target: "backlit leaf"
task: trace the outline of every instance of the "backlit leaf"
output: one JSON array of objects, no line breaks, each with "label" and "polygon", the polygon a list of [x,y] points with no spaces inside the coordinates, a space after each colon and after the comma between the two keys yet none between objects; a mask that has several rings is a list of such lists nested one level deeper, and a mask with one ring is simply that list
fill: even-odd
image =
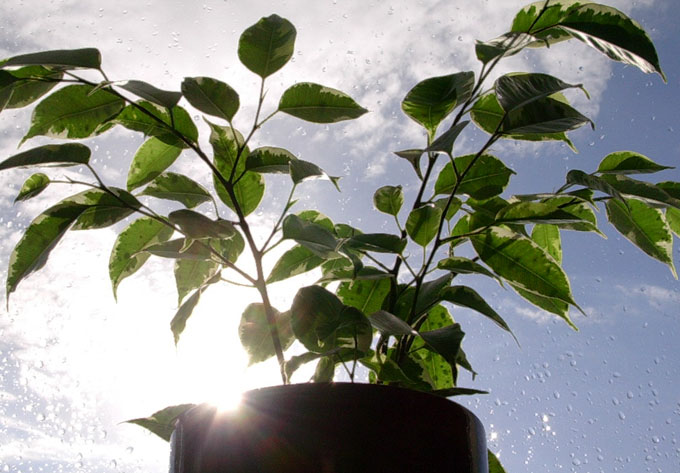
[{"label": "backlit leaf", "polygon": [[486,154],[479,156],[473,164],[474,154],[457,157],[454,160],[458,172],[465,175],[456,189],[457,179],[451,163],[447,163],[441,171],[435,183],[435,194],[451,194],[455,187],[457,194],[466,194],[478,199],[486,199],[501,193],[509,183],[510,176],[515,173],[496,157]]},{"label": "backlit leaf", "polygon": [[484,42],[480,41],[476,41],[475,48],[476,56],[484,65],[499,57],[508,57],[516,54],[526,47],[535,42],[536,38],[525,33],[510,32],[496,38]]},{"label": "backlit leaf", "polygon": [[301,119],[315,123],[331,123],[358,118],[368,112],[349,96],[338,90],[312,83],[302,82],[292,86],[284,92],[280,100],[278,110]]},{"label": "backlit leaf", "polygon": [[185,149],[189,146],[180,136],[184,137],[191,142],[196,142],[198,138],[198,131],[191,117],[183,107],[176,106],[169,110],[156,104],[146,101],[141,101],[134,105],[129,105],[110,121],[110,124],[118,124],[128,129],[142,133],[146,136],[155,137],[167,144]]},{"label": "backlit leaf", "polygon": [[178,294],[178,304],[182,305],[182,302],[187,295],[194,290],[199,288],[209,281],[219,270],[219,264],[213,261],[184,259],[176,259],[174,267],[174,273],[176,286]]},{"label": "backlit leaf", "polygon": [[373,200],[376,209],[386,214],[396,216],[403,205],[404,200],[403,191],[401,186],[383,186],[374,193]]},{"label": "backlit leaf", "polygon": [[296,35],[296,31],[293,25],[287,20],[276,15],[272,15],[262,18],[256,23],[245,30],[239,38],[238,55],[241,62],[250,70],[264,79],[280,69],[290,60],[293,54]]},{"label": "backlit leaf", "polygon": [[596,172],[612,174],[625,174],[652,173],[667,169],[674,169],[671,167],[659,165],[644,155],[631,151],[621,151],[608,154],[600,163]]},{"label": "backlit leaf", "polygon": [[143,143],[134,156],[129,168],[127,179],[127,189],[131,191],[153,180],[171,166],[181,153],[181,148],[166,143],[156,138],[152,137]]},{"label": "backlit leaf", "polygon": [[0,62],[0,68],[19,66],[27,66],[36,65],[52,67],[65,70],[83,68],[99,69],[101,66],[101,54],[97,49],[91,48],[82,48],[84,49],[62,50],[54,50],[18,55]]},{"label": "backlit leaf", "polygon": [[304,246],[321,258],[326,258],[330,256],[338,256],[336,252],[338,246],[338,242],[331,232],[322,226],[302,219],[295,215],[289,215],[284,219],[282,227],[283,238],[295,240],[299,244]]},{"label": "backlit leaf", "polygon": [[239,97],[236,91],[227,84],[216,79],[208,77],[186,77],[182,83],[181,89],[184,96],[192,106],[204,113],[221,118],[228,121],[231,121],[239,108]]},{"label": "backlit leaf", "polygon": [[503,109],[507,112],[523,107],[531,103],[548,97],[569,88],[580,88],[586,93],[581,84],[568,84],[557,78],[547,74],[537,73],[513,73],[504,75],[497,79],[495,83],[496,98]]},{"label": "backlit leaf", "polygon": [[406,224],[406,230],[411,239],[419,245],[425,248],[437,235],[442,215],[442,210],[432,204],[428,204],[415,209],[409,214]]},{"label": "backlit leaf", "polygon": [[561,239],[559,229],[556,225],[548,224],[536,224],[532,230],[531,236],[532,240],[538,244],[542,248],[560,264],[562,261],[562,252]]},{"label": "backlit leaf", "polygon": [[21,167],[25,167],[51,165],[68,166],[88,163],[91,153],[90,149],[86,146],[78,143],[66,143],[55,145],[45,145],[28,150],[8,158],[0,163],[0,170]]},{"label": "backlit leaf", "polygon": [[170,172],[166,172],[156,177],[140,194],[163,199],[173,200],[181,203],[188,208],[193,208],[212,199],[210,193],[202,186],[184,175]]},{"label": "backlit leaf", "polygon": [[[239,336],[242,345],[248,354],[250,365],[267,360],[275,355],[275,349],[272,340],[272,336],[264,305],[260,303],[254,303],[247,306],[241,317],[239,328]],[[283,349],[285,350],[290,347],[294,340],[291,324],[291,316],[290,312],[281,313],[272,307],[272,309],[278,335]]]},{"label": "backlit leaf", "polygon": [[178,226],[187,237],[195,239],[212,238],[230,238],[235,235],[236,231],[233,224],[229,221],[220,219],[216,220],[211,219],[201,213],[186,209],[182,209],[171,212],[167,218],[173,223]]},{"label": "backlit leaf", "polygon": [[376,312],[381,309],[383,302],[389,293],[391,284],[389,279],[375,279],[373,280],[359,280],[343,282],[339,285],[336,294],[344,304],[357,308],[363,313],[367,315]]},{"label": "backlit leaf", "polygon": [[23,201],[27,200],[38,195],[46,189],[50,182],[50,180],[48,176],[42,173],[37,173],[30,176],[23,184],[14,202]]},{"label": "backlit leaf", "polygon": [[304,246],[297,245],[285,252],[279,259],[272,269],[270,274],[267,279],[267,283],[271,283],[283,280],[293,276],[307,272],[321,265],[326,260],[320,257]]},{"label": "backlit leaf", "polygon": [[176,422],[179,416],[190,409],[197,406],[194,404],[180,404],[182,405],[171,406],[163,409],[146,418],[139,418],[126,421],[128,423],[136,424],[146,429],[155,434],[167,442],[169,442],[174,431]]},{"label": "backlit leaf", "polygon": [[119,87],[143,99],[170,109],[176,106],[183,95],[179,92],[161,90],[150,84],[139,80],[126,80],[128,81],[114,83]]},{"label": "backlit leaf", "polygon": [[8,81],[3,81],[4,83],[11,82],[7,87],[9,94],[7,101],[4,106],[5,109],[11,109],[24,107],[32,103],[44,95],[55,87],[63,77],[63,72],[57,71],[39,66],[27,66],[19,69],[8,71],[3,71],[3,76],[8,75],[14,78],[14,80]]},{"label": "backlit leaf", "polygon": [[246,165],[246,169],[252,171],[260,173],[275,173],[288,174],[290,171],[290,162],[297,159],[291,152],[282,148],[272,147],[262,147],[251,151],[247,158]]}]

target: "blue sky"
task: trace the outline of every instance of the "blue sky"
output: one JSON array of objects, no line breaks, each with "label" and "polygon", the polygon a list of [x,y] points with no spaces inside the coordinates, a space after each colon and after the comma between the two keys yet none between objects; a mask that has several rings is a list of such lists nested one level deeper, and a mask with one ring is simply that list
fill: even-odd
[{"label": "blue sky", "polygon": [[[9,0],[0,5],[0,57],[47,48],[99,47],[106,72],[114,79],[142,79],[175,91],[184,76],[206,75],[221,78],[239,91],[243,108],[236,120],[244,126],[251,119],[257,86],[254,76],[239,64],[235,54],[239,33],[259,18],[274,12],[290,19],[299,29],[294,60],[269,82],[270,107],[293,81],[312,81],[347,91],[372,112],[352,123],[327,127],[284,118],[273,119],[256,139],[257,143],[282,146],[322,166],[331,175],[344,175],[341,195],[326,182],[305,184],[299,206],[316,205],[337,222],[349,222],[370,230],[394,231],[369,205],[373,190],[383,185],[404,185],[408,195],[411,170],[391,151],[421,146],[423,136],[398,110],[402,97],[419,79],[477,68],[473,40],[493,38],[509,29],[509,21],[524,1],[361,2],[357,1],[211,2],[119,1],[73,1],[45,2]],[[177,305],[170,264],[151,260],[146,271],[122,283],[116,305],[107,277],[107,262],[115,231],[107,230],[70,234],[54,252],[45,268],[25,281],[13,296],[9,310],[0,315],[0,468],[4,471],[165,471],[168,445],[122,420],[146,415],[168,404],[218,399],[247,388],[277,383],[275,366],[267,364],[247,370],[234,333],[240,310],[253,295],[229,288],[205,298],[176,349],[167,325]],[[462,399],[485,423],[490,447],[498,453],[509,472],[677,471],[680,464],[679,320],[680,285],[663,264],[650,260],[605,224],[608,241],[594,235],[571,234],[564,240],[565,264],[575,297],[589,317],[573,314],[578,333],[505,290],[470,279],[509,323],[521,343],[471,313],[453,312],[467,334],[465,349],[479,375],[474,382],[464,374],[459,384],[491,391],[489,395]],[[593,100],[574,94],[575,104],[597,123],[595,132],[586,127],[572,134],[579,155],[556,143],[540,146],[500,142],[493,151],[516,171],[509,193],[557,190],[569,169],[594,170],[602,157],[612,151],[633,149],[667,166],[680,164],[680,69],[676,41],[680,16],[671,0],[609,1],[641,22],[655,40],[668,81],[607,61],[594,51],[573,43],[510,58],[502,71],[537,70],[553,73],[569,82],[583,82]],[[0,174],[0,263],[3,278],[9,252],[29,220],[63,193],[52,189],[26,204],[10,205],[27,172]],[[95,163],[108,179],[122,183],[141,136],[117,130],[96,144]],[[30,120],[26,112],[5,111],[0,117],[0,153],[12,155]],[[273,297],[280,308],[289,303],[292,287],[281,282]],[[480,135],[467,135],[460,144],[461,154],[479,145]],[[197,170],[188,156],[182,156],[177,169]],[[662,180],[680,180],[679,170],[659,175]],[[257,219],[263,224],[273,215],[269,207]],[[292,281],[302,284],[315,278],[307,276]]]}]

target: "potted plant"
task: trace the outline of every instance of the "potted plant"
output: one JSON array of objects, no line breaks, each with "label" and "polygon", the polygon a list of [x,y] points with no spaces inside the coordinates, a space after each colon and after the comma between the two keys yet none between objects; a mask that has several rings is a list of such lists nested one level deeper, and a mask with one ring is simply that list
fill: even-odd
[{"label": "potted plant", "polygon": [[[416,84],[401,101],[402,111],[424,130],[424,142],[395,154],[412,166],[415,197],[405,205],[404,183],[387,183],[375,192],[372,205],[395,221],[392,232],[370,234],[343,223],[335,223],[315,209],[298,210],[294,197],[307,179],[320,178],[337,187],[339,179],[282,148],[267,146],[251,149],[252,137],[275,116],[283,114],[320,124],[359,118],[367,111],[346,93],[305,81],[289,86],[273,109],[265,99],[266,80],[292,58],[296,31],[290,22],[275,15],[263,18],[240,35],[239,60],[262,80],[252,128],[238,131],[232,121],[239,108],[239,94],[226,83],[209,77],[188,77],[181,83],[181,92],[165,91],[139,80],[113,81],[102,71],[100,52],[94,49],[48,51],[12,57],[0,63],[0,106],[11,109],[37,102],[25,140],[38,136],[75,140],[95,138],[120,125],[149,137],[136,153],[124,189],[106,183],[90,162],[91,148],[77,142],[42,145],[4,159],[0,169],[30,166],[82,166],[92,174],[91,181],[65,182],[37,172],[22,185],[17,200],[31,199],[50,185],[68,184],[85,189],[56,203],[34,219],[12,253],[7,276],[7,298],[27,275],[41,267],[66,231],[102,228],[134,217],[121,228],[108,265],[114,292],[122,281],[140,269],[151,255],[173,259],[180,305],[170,324],[176,343],[203,293],[230,282],[254,288],[259,297],[241,314],[240,336],[253,364],[276,356],[284,386],[248,393],[254,416],[282,414],[274,431],[297,426],[286,407],[306,398],[327,403],[336,392],[345,400],[355,390],[359,399],[379,398],[349,425],[368,427],[365,421],[406,388],[442,413],[442,397],[481,392],[457,385],[458,369],[474,371],[462,348],[464,333],[450,312],[453,305],[474,310],[511,333],[508,324],[477,291],[455,279],[466,274],[495,279],[537,306],[572,324],[568,310],[578,308],[562,265],[560,231],[600,232],[593,208],[603,203],[610,223],[648,255],[668,265],[674,273],[671,234],[680,232],[680,182],[652,183],[629,176],[667,169],[632,150],[608,153],[593,172],[570,170],[558,191],[501,197],[513,173],[491,149],[501,139],[570,142],[566,132],[592,122],[570,105],[563,91],[585,88],[542,73],[511,73],[488,82],[500,60],[523,50],[572,39],[581,40],[616,60],[663,75],[653,44],[639,25],[616,9],[593,3],[542,1],[527,6],[517,14],[508,33],[475,46],[482,70],[428,78]],[[215,438],[243,438],[248,426],[228,432],[235,420],[206,440],[205,415],[212,423],[215,413],[204,407],[185,405],[163,409],[149,418],[133,420],[168,440],[179,417],[174,464],[178,472],[205,468]],[[291,188],[285,190],[279,216],[264,235],[255,235],[251,215],[264,203],[265,175],[288,174]],[[268,286],[312,269],[321,269],[319,283],[299,289],[288,308],[272,307]],[[467,440],[470,471],[484,471],[486,458],[481,426],[465,412],[461,428],[472,433]],[[455,140],[475,126],[487,134],[485,141],[472,155],[454,153]],[[195,177],[173,171],[170,166],[184,150],[203,166]],[[300,365],[317,362],[313,386],[286,386]],[[360,365],[375,386],[328,386],[338,370],[353,382]],[[211,152],[199,141],[200,132],[181,100],[203,116],[202,133],[207,133]],[[292,244],[273,263],[267,259],[281,242]],[[313,412],[306,421],[323,427],[325,414]],[[358,443],[381,439],[387,432],[375,431]],[[327,471],[347,471],[353,467],[330,463]],[[207,449],[195,460],[188,452]],[[500,468],[491,454],[492,468]]]}]

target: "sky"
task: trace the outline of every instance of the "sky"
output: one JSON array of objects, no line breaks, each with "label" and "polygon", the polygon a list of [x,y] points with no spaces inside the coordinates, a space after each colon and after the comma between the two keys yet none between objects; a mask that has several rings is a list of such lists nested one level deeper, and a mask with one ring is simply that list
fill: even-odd
[{"label": "sky", "polygon": [[[268,81],[268,106],[271,111],[283,90],[297,81],[317,82],[347,92],[371,112],[358,120],[326,127],[279,116],[267,124],[252,146],[279,145],[343,178],[339,195],[328,182],[304,183],[298,208],[317,206],[334,220],[376,231],[395,231],[369,204],[375,188],[403,184],[407,196],[415,194],[411,171],[392,151],[423,146],[422,132],[399,111],[400,100],[415,83],[429,77],[479,68],[474,55],[474,39],[490,39],[509,30],[510,19],[525,1],[283,1],[116,1],[5,1],[0,4],[0,58],[43,49],[97,47],[102,53],[104,70],[114,80],[139,79],[176,91],[184,76],[212,76],[227,82],[239,92],[242,105],[235,124],[244,130],[252,119],[259,82],[237,61],[236,48],[240,32],[263,16],[276,13],[289,19],[299,31],[293,61]],[[143,271],[120,284],[117,303],[110,288],[106,263],[119,226],[90,232],[71,232],[53,252],[47,265],[22,283],[0,315],[0,469],[4,472],[140,471],[161,472],[167,468],[168,444],[125,421],[180,402],[231,401],[243,390],[278,383],[276,366],[269,362],[249,368],[235,331],[243,307],[253,300],[252,292],[226,287],[205,295],[176,348],[168,325],[177,305],[171,263],[152,258]],[[457,399],[472,409],[485,425],[490,448],[499,455],[508,472],[674,472],[680,465],[679,283],[664,265],[647,257],[605,224],[606,240],[591,234],[570,234],[563,240],[565,263],[575,298],[588,315],[572,314],[579,332],[495,285],[467,279],[509,323],[520,342],[465,310],[453,313],[466,332],[465,351],[479,376],[460,376],[459,385],[490,391],[488,395]],[[621,0],[607,2],[636,18],[654,39],[668,81],[610,61],[582,45],[571,42],[509,58],[497,72],[538,70],[587,87],[591,101],[576,93],[569,98],[597,124],[571,133],[578,155],[561,144],[498,143],[492,150],[517,172],[506,194],[550,191],[559,188],[570,168],[591,172],[608,152],[634,149],[663,165],[677,166],[680,160],[680,66],[676,42],[680,15],[671,0]],[[69,191],[56,186],[22,205],[11,203],[30,170],[0,173],[0,278],[4,279],[9,253],[32,218]],[[94,163],[107,181],[124,184],[130,162],[143,137],[117,129],[92,143]],[[4,111],[0,116],[0,160],[11,155],[29,126],[30,111]],[[313,273],[273,286],[274,305],[286,308],[296,287],[315,281]],[[255,226],[263,229],[282,203],[279,196],[255,216]],[[482,135],[471,133],[456,144],[461,155],[480,146]],[[187,153],[178,160],[175,170],[199,173],[203,171]],[[660,180],[680,180],[680,172],[674,169],[659,176]],[[55,176],[80,177],[75,170],[58,170]],[[272,180],[268,188],[280,189],[284,181]],[[35,137],[23,149],[44,143]]]}]

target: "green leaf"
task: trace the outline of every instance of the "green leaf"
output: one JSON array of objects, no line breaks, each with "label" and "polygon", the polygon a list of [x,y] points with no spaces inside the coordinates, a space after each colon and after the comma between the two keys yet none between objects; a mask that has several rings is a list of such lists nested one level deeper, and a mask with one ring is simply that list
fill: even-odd
[{"label": "green leaf", "polygon": [[355,102],[352,98],[341,91],[313,83],[303,82],[292,86],[284,92],[280,100],[278,110],[298,118],[315,123],[331,123],[358,118],[368,111]]},{"label": "green leaf", "polygon": [[413,307],[413,300],[415,292],[413,288],[405,289],[398,298],[393,313],[407,322],[411,322],[438,304],[442,301],[442,291],[449,286],[453,278],[451,274],[446,274],[438,278],[423,283],[420,289],[414,313],[411,314]]},{"label": "green leaf", "polygon": [[369,349],[372,337],[372,328],[367,318],[357,309],[343,304],[338,297],[320,286],[309,286],[300,289],[295,296],[291,309],[291,325],[296,338],[310,351],[322,353],[333,348],[342,347],[355,348],[355,339],[357,343],[356,349],[365,352]]},{"label": "green leaf", "polygon": [[125,218],[131,214],[142,205],[138,201],[133,195],[124,190],[111,187],[109,191],[113,194],[97,189],[86,191],[80,194],[85,197],[85,201],[88,206],[79,216],[72,228],[74,230],[82,230],[104,228],[114,224]]},{"label": "green leaf", "polygon": [[[457,372],[457,367],[451,364],[439,354],[424,342],[423,338],[417,337],[414,341],[412,348],[414,352],[414,357],[419,357],[428,377],[433,390],[437,391],[445,389],[450,389],[456,384]],[[452,325],[453,320],[448,310],[443,305],[438,305],[430,310],[427,317],[420,327],[420,332],[429,332]],[[460,349],[459,354],[463,352]]]},{"label": "green leaf", "polygon": [[502,277],[515,285],[532,293],[560,300],[566,303],[575,305],[567,276],[557,262],[542,248],[530,239],[503,226],[493,227],[481,234],[470,237],[474,248],[481,260]]},{"label": "green leaf", "polygon": [[293,54],[296,35],[295,27],[287,20],[276,15],[261,18],[257,23],[244,30],[239,40],[238,53],[240,61],[250,70],[264,79],[280,69],[290,60]]},{"label": "green leaf", "polygon": [[283,220],[282,230],[284,239],[291,239],[310,250],[316,255],[322,258],[335,257],[339,256],[336,252],[338,246],[338,242],[331,232],[322,226],[318,224],[307,221],[295,215],[289,215]]},{"label": "green leaf", "polygon": [[446,288],[442,292],[443,300],[459,306],[471,309],[485,316],[494,322],[500,327],[511,334],[516,339],[510,328],[500,315],[475,291],[471,288],[466,286],[451,286]]},{"label": "green leaf", "polygon": [[290,174],[291,178],[296,185],[306,180],[318,178],[331,180],[339,192],[337,182],[339,178],[330,176],[318,166],[310,162],[295,159],[289,161]]},{"label": "green leaf", "polygon": [[590,175],[580,170],[572,170],[567,173],[566,180],[567,184],[572,184],[580,185],[595,191],[600,191],[611,196],[624,203],[624,198],[619,191],[606,181],[596,176]]},{"label": "green leaf", "polygon": [[167,91],[159,89],[148,83],[137,80],[129,80],[121,82],[116,82],[115,85],[143,99],[170,109],[176,106],[183,95],[179,92]]},{"label": "green leaf", "polygon": [[219,272],[220,265],[213,261],[182,259],[175,260],[174,271],[175,281],[178,294],[178,304],[182,305],[182,302],[187,295],[194,290],[199,288],[204,285]]},{"label": "green leaf", "polygon": [[186,327],[186,323],[191,316],[200,299],[205,286],[198,289],[181,305],[171,321],[170,326],[174,339],[175,346],[177,345],[180,337]]},{"label": "green leaf", "polygon": [[461,257],[449,257],[438,261],[437,268],[449,271],[455,274],[481,274],[496,279],[500,281],[498,277],[481,265],[467,258]]},{"label": "green leaf", "polygon": [[407,240],[396,235],[380,233],[373,233],[369,234],[358,234],[351,237],[346,240],[344,247],[353,249],[353,250],[400,254],[406,246]]},{"label": "green leaf", "polygon": [[[272,340],[272,336],[264,305],[260,303],[253,303],[248,305],[242,315],[239,327],[239,336],[242,345],[248,354],[250,365],[264,361],[274,356],[276,352]],[[291,325],[291,316],[290,312],[281,313],[272,307],[272,309],[279,338],[283,350],[287,350],[294,341],[294,337]]]},{"label": "green leaf", "polygon": [[238,110],[240,105],[238,93],[227,84],[216,79],[208,77],[186,77],[182,83],[181,87],[182,93],[192,106],[204,113],[221,118],[230,122]]},{"label": "green leaf", "polygon": [[169,443],[172,434],[175,429],[175,424],[179,416],[190,409],[196,406],[195,404],[180,404],[182,405],[171,406],[163,409],[146,418],[139,418],[126,421],[126,423],[130,423],[138,425],[150,431]]},{"label": "green leaf", "polygon": [[614,227],[625,237],[648,255],[668,265],[676,280],[677,274],[674,266],[672,253],[673,237],[670,229],[662,211],[651,207],[636,199],[627,199],[624,203],[614,200],[610,200],[605,203],[608,218]]},{"label": "green leaf", "polygon": [[680,237],[680,210],[673,208],[667,208],[666,211],[665,216],[670,229],[676,236]]},{"label": "green leaf", "polygon": [[600,163],[598,167],[597,172],[609,174],[627,174],[652,173],[668,169],[673,169],[673,167],[664,166],[656,163],[644,155],[631,151],[621,151],[608,154]]},{"label": "green leaf", "polygon": [[112,94],[104,90],[94,91],[94,87],[87,85],[70,85],[55,92],[40,102],[34,109],[31,120],[31,127],[22,140],[22,143],[30,138],[41,135],[56,138],[81,139],[96,135],[101,124],[118,114],[124,108],[124,101]]},{"label": "green leaf", "polygon": [[42,173],[37,173],[30,176],[23,184],[14,202],[23,201],[28,200],[38,195],[46,189],[50,182],[50,180],[48,176]]},{"label": "green leaf", "polygon": [[[451,202],[448,206],[448,210],[446,210],[446,215],[445,217],[447,221],[450,221],[461,208],[462,206],[462,201],[455,197],[451,198]],[[433,201],[434,205],[441,209],[443,213],[446,208],[449,198],[443,198]]]},{"label": "green leaf", "polygon": [[173,230],[168,226],[149,217],[142,217],[132,223],[118,235],[112,249],[109,261],[109,274],[113,289],[114,297],[117,297],[117,289],[122,280],[137,272],[149,258],[150,254],[140,252],[147,246],[166,241],[172,236]]},{"label": "green leaf", "polygon": [[458,105],[463,103],[469,98],[474,86],[474,72],[461,72],[449,75],[425,79],[414,86],[407,94],[402,102],[402,109],[407,116],[422,125],[433,137],[439,125]]},{"label": "green leaf", "polygon": [[497,456],[490,450],[488,450],[488,457],[489,473],[506,473],[506,471],[501,464]]},{"label": "green leaf", "polygon": [[573,330],[578,331],[578,329],[569,316],[569,304],[561,300],[549,297],[545,297],[528,291],[513,284],[509,285],[522,297],[534,305],[546,311],[557,315],[565,321]]},{"label": "green leaf", "polygon": [[25,167],[51,165],[68,166],[88,163],[91,153],[90,149],[86,146],[78,143],[65,143],[67,144],[47,145],[37,147],[10,157],[0,163],[0,170],[21,167]]},{"label": "green leaf", "polygon": [[[9,71],[3,71],[2,77],[6,78],[2,82],[6,84],[5,94],[9,93],[9,97],[6,97],[7,101],[4,106],[5,109],[22,108],[32,103],[44,95],[55,87],[63,77],[63,72],[57,71],[39,66],[29,66],[18,69]],[[10,77],[14,79],[7,80]]]},{"label": "green leaf", "polygon": [[385,299],[389,293],[391,285],[389,279],[377,279],[369,280],[359,280],[343,282],[339,285],[336,291],[337,295],[344,304],[357,308],[364,314],[372,314],[380,310]]},{"label": "green leaf", "polygon": [[453,368],[456,364],[463,339],[465,334],[460,328],[460,324],[455,323],[435,330],[419,332],[420,337],[426,342],[428,346],[445,359]]},{"label": "green leaf", "polygon": [[399,213],[404,201],[402,186],[383,186],[374,193],[373,200],[375,208],[384,213],[395,216]]},{"label": "green leaf", "polygon": [[419,179],[421,180],[423,179],[422,172],[420,168],[420,161],[424,150],[420,149],[411,149],[407,150],[397,151],[393,153],[401,158],[405,159],[411,164]]},{"label": "green leaf", "polygon": [[562,252],[561,239],[559,229],[556,225],[548,224],[536,224],[532,230],[531,239],[535,242],[559,263],[561,264],[562,260]]},{"label": "green leaf", "polygon": [[332,221],[329,217],[322,213],[316,210],[308,209],[310,210],[304,210],[295,214],[300,218],[305,221],[317,224],[323,227],[329,231],[335,234],[336,232],[336,228]]},{"label": "green leaf", "polygon": [[373,326],[383,334],[398,337],[409,335],[416,335],[417,333],[411,326],[398,317],[384,310],[380,310],[373,313],[368,316],[369,320]]},{"label": "green leaf", "polygon": [[507,112],[524,107],[533,102],[547,98],[556,93],[569,88],[580,88],[588,95],[581,84],[568,84],[557,78],[547,74],[537,73],[514,73],[504,75],[497,79],[495,83],[496,98],[503,109]]},{"label": "green leaf", "polygon": [[572,214],[566,210],[544,202],[515,202],[500,210],[496,215],[495,219],[497,222],[526,224],[524,223],[542,223],[546,224],[551,223],[555,224],[566,223],[572,224],[577,223],[589,223],[584,221],[579,216]]},{"label": "green leaf", "polygon": [[[244,216],[251,214],[259,205],[264,195],[265,187],[264,177],[258,173],[248,172],[242,176],[234,186],[233,191],[236,198],[236,202],[239,206]],[[236,211],[236,205],[232,200],[228,193],[224,192],[221,184],[217,183],[216,187],[218,195],[223,202],[233,210]]]},{"label": "green leaf", "polygon": [[177,135],[183,136],[191,142],[196,142],[198,138],[198,131],[191,117],[184,108],[176,106],[169,110],[163,107],[147,101],[141,101],[135,104],[127,106],[105,126],[118,124],[130,130],[140,132],[147,136],[155,137],[167,144],[186,149],[189,145]]},{"label": "green leaf", "polygon": [[210,193],[202,186],[184,175],[170,172],[166,172],[156,177],[140,194],[158,198],[177,201],[189,208],[193,208],[205,202],[212,200]]},{"label": "green leaf", "polygon": [[291,152],[282,148],[272,147],[262,147],[254,150],[248,155],[245,168],[250,171],[261,173],[272,173],[289,174],[291,169],[290,162],[297,159]]},{"label": "green leaf", "polygon": [[[487,93],[479,98],[475,103],[471,111],[470,117],[477,126],[484,131],[490,134],[501,132],[503,137],[514,140],[537,141],[562,141],[569,145],[571,149],[575,151],[575,147],[569,139],[564,131],[553,133],[527,133],[510,132],[507,127],[501,127],[501,121],[505,118],[505,113],[498,101],[495,94],[491,93]],[[515,125],[522,117],[521,112],[515,112]],[[537,113],[543,115],[540,111]]]},{"label": "green leaf", "polygon": [[286,279],[293,276],[307,272],[321,265],[326,260],[320,257],[304,246],[297,245],[288,250],[282,255],[274,266],[266,281],[268,284]]},{"label": "green leaf", "polygon": [[476,56],[484,65],[499,57],[508,57],[516,54],[536,41],[536,37],[523,33],[516,33],[510,32],[493,39],[485,42],[477,41],[475,47]]},{"label": "green leaf", "polygon": [[182,209],[171,212],[167,218],[174,224],[178,226],[187,237],[195,239],[212,238],[231,238],[236,234],[236,230],[231,222],[221,219],[213,220],[200,213],[187,209]]},{"label": "green leaf", "polygon": [[0,68],[37,65],[51,67],[66,70],[82,68],[100,69],[101,65],[101,54],[97,49],[91,48],[82,48],[84,49],[62,50],[54,50],[18,55],[0,62]]},{"label": "green leaf", "polygon": [[680,200],[670,196],[667,192],[651,183],[644,181],[636,180],[620,174],[603,174],[600,179],[606,182],[618,191],[625,196],[633,196],[650,203],[654,205],[672,206],[680,209]]},{"label": "green leaf", "polygon": [[542,202],[563,210],[579,218],[582,222],[570,223],[556,223],[555,225],[561,229],[580,231],[596,232],[606,240],[606,236],[597,228],[597,218],[592,208],[584,201],[576,195],[572,194],[570,195],[562,195],[561,197],[547,196]]},{"label": "green leaf", "polygon": [[517,14],[513,22],[512,31],[528,33],[546,42],[535,45],[544,45],[564,39],[575,38],[605,54],[611,59],[635,66],[647,73],[658,72],[665,82],[666,78],[661,69],[656,51],[650,38],[640,25],[615,8],[595,3],[569,1],[552,4],[543,12],[544,1],[539,1],[527,6]]},{"label": "green leaf", "polygon": [[71,199],[67,198],[43,212],[32,221],[13,250],[10,257],[6,283],[6,297],[9,302],[9,296],[16,288],[20,281],[33,272],[43,267],[52,249],[56,246],[66,232],[88,206],[83,204],[78,198]]},{"label": "green leaf", "polygon": [[[486,199],[501,193],[509,183],[510,177],[515,172],[510,169],[499,159],[489,154],[480,155],[473,164],[476,155],[471,154],[454,158],[454,162],[459,173],[465,173],[463,178],[456,190],[456,194],[467,194],[477,199]],[[435,183],[435,194],[451,194],[456,186],[457,180],[452,163],[447,163],[440,173]]]},{"label": "green leaf", "polygon": [[427,204],[410,212],[406,224],[406,230],[411,239],[419,245],[425,248],[437,235],[442,215],[441,209],[432,204]]},{"label": "green leaf", "polygon": [[430,152],[444,152],[450,156],[452,152],[455,141],[464,128],[469,124],[469,121],[463,121],[453,125],[444,133],[435,140],[423,151]]},{"label": "green leaf", "polygon": [[143,143],[136,153],[131,163],[127,178],[127,189],[131,191],[141,186],[150,182],[156,178],[175,162],[181,153],[181,148],[166,143],[156,138],[152,137]]}]

